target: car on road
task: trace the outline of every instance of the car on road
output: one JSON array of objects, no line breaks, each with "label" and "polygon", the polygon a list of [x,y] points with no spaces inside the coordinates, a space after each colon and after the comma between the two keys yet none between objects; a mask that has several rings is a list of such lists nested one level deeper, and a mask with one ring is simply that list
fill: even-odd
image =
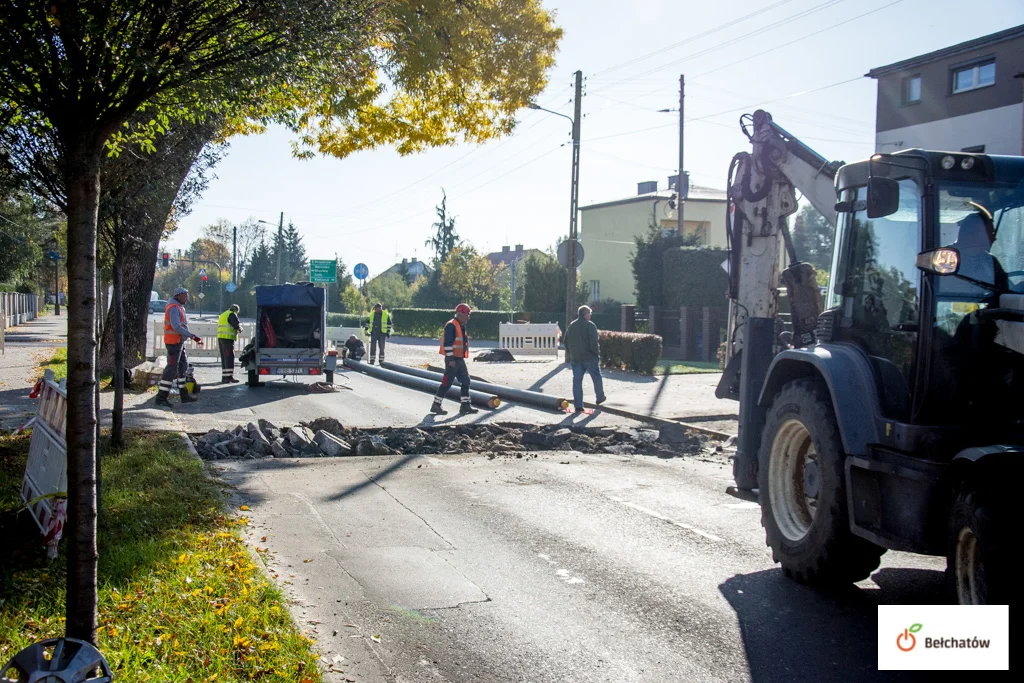
[{"label": "car on road", "polygon": [[149,306],[150,313],[161,313],[165,310],[167,305],[167,301],[158,299],[150,301],[150,308]]}]

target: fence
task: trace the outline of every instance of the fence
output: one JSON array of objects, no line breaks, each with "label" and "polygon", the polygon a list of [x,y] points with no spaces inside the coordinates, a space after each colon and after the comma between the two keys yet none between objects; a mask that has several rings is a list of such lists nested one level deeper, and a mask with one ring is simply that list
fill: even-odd
[{"label": "fence", "polygon": [[508,350],[514,355],[549,355],[558,356],[560,330],[558,324],[510,323],[500,323],[498,348]]},{"label": "fence", "polygon": [[3,319],[4,327],[11,327],[22,324],[36,318],[41,307],[41,297],[34,294],[13,293],[5,292],[0,294],[0,315]]},{"label": "fence", "polygon": [[65,516],[65,501],[67,489],[67,464],[65,435],[66,415],[66,397],[65,380],[55,384],[53,371],[47,370],[38,387],[39,404],[36,415],[30,422],[33,428],[29,454],[20,496],[48,543],[50,556],[56,556],[56,544],[60,537]]}]

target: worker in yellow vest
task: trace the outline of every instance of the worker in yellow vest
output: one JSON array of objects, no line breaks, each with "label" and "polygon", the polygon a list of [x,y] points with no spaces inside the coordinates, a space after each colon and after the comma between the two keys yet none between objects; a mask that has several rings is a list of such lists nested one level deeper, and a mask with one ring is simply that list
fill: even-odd
[{"label": "worker in yellow vest", "polygon": [[191,333],[188,327],[184,306],[188,301],[190,292],[182,286],[175,290],[172,298],[166,306],[164,320],[164,341],[167,352],[167,364],[162,375],[156,400],[156,405],[170,406],[169,395],[173,383],[177,381],[180,398],[183,403],[199,400],[189,393],[184,381],[188,364],[183,342],[187,339],[191,339],[201,345],[203,339]]},{"label": "worker in yellow vest", "polygon": [[240,382],[234,376],[234,367],[235,363],[234,348],[240,329],[240,323],[237,315],[240,309],[239,305],[233,304],[223,313],[219,316],[217,336],[222,368],[222,384],[236,383]]},{"label": "worker in yellow vest", "polygon": [[461,401],[460,414],[472,414],[480,412],[472,407],[470,395],[470,377],[465,359],[469,357],[469,345],[465,327],[470,317],[471,311],[467,303],[457,305],[454,317],[445,326],[439,352],[445,356],[445,372],[440,386],[435,396],[431,410],[433,414],[446,415],[447,411],[442,408],[441,403],[456,377],[461,384]]}]

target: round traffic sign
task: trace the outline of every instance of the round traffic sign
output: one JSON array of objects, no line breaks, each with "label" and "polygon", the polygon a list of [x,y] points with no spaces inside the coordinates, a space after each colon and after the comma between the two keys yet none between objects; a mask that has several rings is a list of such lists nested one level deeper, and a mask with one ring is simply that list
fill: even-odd
[{"label": "round traffic sign", "polygon": [[368,268],[364,263],[359,263],[353,268],[353,273],[356,278],[360,280],[365,280],[368,275]]},{"label": "round traffic sign", "polygon": [[232,293],[236,291],[237,287],[235,283],[234,282],[230,282],[226,284],[225,289],[230,293]]},{"label": "round traffic sign", "polygon": [[[564,267],[568,268],[569,258],[569,241],[563,241],[558,245],[557,252],[558,262]],[[575,253],[575,266],[578,267],[582,264],[584,256],[584,251],[583,246],[577,239]]]}]

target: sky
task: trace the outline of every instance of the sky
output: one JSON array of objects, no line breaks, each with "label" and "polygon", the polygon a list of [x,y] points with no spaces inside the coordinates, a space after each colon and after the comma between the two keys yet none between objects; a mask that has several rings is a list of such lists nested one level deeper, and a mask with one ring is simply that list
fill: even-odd
[{"label": "sky", "polygon": [[[548,84],[535,103],[572,117],[573,73],[579,69],[585,77],[581,129],[579,206],[636,195],[638,182],[656,180],[662,190],[678,167],[679,113],[658,111],[679,106],[679,75],[685,75],[684,165],[693,185],[724,189],[729,159],[750,146],[738,127],[739,116],[763,107],[777,123],[829,159],[851,162],[873,154],[876,83],[863,75],[875,68],[1024,23],[1022,0],[975,0],[967,5],[960,0],[735,0],[729,4],[690,0],[647,0],[636,4],[613,0],[542,0],[564,32]],[[546,249],[568,234],[572,153],[570,120],[542,111],[523,109],[513,135],[484,145],[463,144],[403,157],[387,147],[343,158],[293,159],[287,130],[275,128],[261,135],[232,139],[226,158],[214,169],[215,178],[165,247],[186,249],[204,227],[221,219],[237,224],[251,217],[276,225],[281,213],[301,231],[309,258],[341,258],[350,271],[357,262],[367,264],[371,278],[403,258],[429,259],[433,253],[425,246],[443,190],[459,236],[482,252],[497,251],[504,245]]]}]

